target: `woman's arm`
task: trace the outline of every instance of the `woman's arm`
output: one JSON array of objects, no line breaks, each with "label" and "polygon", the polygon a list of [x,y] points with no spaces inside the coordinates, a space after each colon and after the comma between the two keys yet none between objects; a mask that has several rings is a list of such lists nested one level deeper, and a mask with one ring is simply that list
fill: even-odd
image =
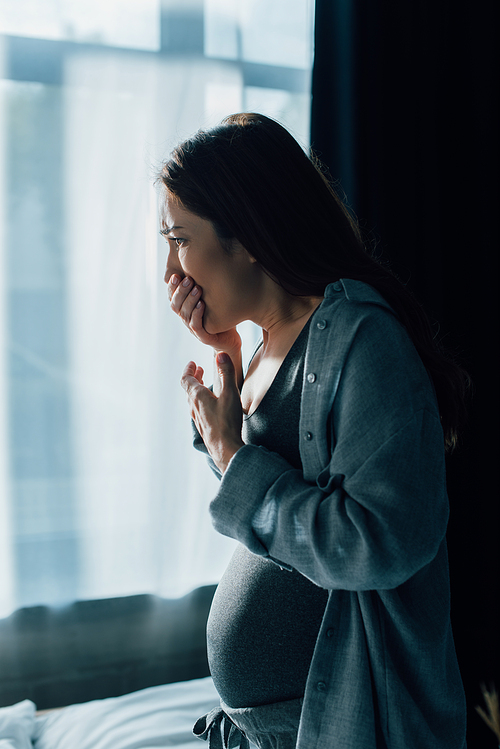
[{"label": "woman's arm", "polygon": [[352,590],[389,589],[400,585],[433,559],[445,534],[448,512],[441,462],[442,436],[434,415],[421,411],[350,476],[346,476],[335,457],[316,485],[306,482],[301,471],[294,469],[280,456],[261,447],[246,445],[236,453],[223,476],[219,492],[210,507],[214,527],[221,533],[237,539],[255,553],[296,569],[322,587]]},{"label": "woman's arm", "polygon": [[[316,380],[304,383],[301,426],[311,430],[300,435],[303,471],[293,469],[279,454],[251,445],[242,446],[228,463],[217,495],[210,507],[215,529],[244,543],[252,552],[275,559],[300,571],[320,586],[353,590],[385,589],[397,587],[433,559],[444,537],[448,516],[444,463],[443,436],[431,383],[403,328],[390,312],[365,307],[362,313],[351,306],[327,322],[333,347],[313,344],[305,366],[315,366]],[[327,455],[331,450],[325,462],[319,463],[317,455]],[[332,443],[326,426],[331,422]]]}]

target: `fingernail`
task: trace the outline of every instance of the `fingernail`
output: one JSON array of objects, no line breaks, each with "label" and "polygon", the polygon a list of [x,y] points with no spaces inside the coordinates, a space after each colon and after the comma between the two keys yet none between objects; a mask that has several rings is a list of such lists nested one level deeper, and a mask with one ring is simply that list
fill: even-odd
[{"label": "fingernail", "polygon": [[201,299],[196,305],[196,308],[200,308],[202,305]]},{"label": "fingernail", "polygon": [[171,284],[174,286],[176,286],[179,282],[179,277],[175,275],[172,275],[170,279]]},{"label": "fingernail", "polygon": [[191,278],[190,280],[187,276],[183,281],[182,284],[184,287],[188,287],[191,283]]},{"label": "fingernail", "polygon": [[199,291],[198,287],[195,286],[191,292],[192,295],[195,296],[199,293]]},{"label": "fingernail", "polygon": [[223,353],[219,353],[217,357],[217,360],[219,364],[224,364],[228,362],[229,361],[229,357],[226,353],[222,352]]}]

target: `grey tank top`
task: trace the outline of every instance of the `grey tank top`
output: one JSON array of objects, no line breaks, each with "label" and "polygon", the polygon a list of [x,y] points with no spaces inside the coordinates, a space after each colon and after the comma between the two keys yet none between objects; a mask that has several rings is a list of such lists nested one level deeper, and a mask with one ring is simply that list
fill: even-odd
[{"label": "grey tank top", "polygon": [[[214,683],[223,701],[232,708],[250,707],[302,697],[317,636],[327,601],[328,591],[320,588],[296,571],[290,572],[263,557],[255,555],[239,544],[216,590],[207,625],[208,660]],[[245,443],[260,445],[280,454],[296,469],[302,469],[299,448],[299,419],[305,352],[307,344],[309,323],[306,324],[285,359],[269,389],[254,413],[243,421],[243,439]]]}]

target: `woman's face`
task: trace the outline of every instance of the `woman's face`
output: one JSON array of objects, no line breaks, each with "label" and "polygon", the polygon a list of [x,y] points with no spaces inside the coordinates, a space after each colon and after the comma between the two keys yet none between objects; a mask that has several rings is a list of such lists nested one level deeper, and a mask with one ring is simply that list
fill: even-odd
[{"label": "woman's face", "polygon": [[171,196],[167,196],[162,221],[162,231],[168,242],[168,253],[166,270],[164,279],[166,284],[174,273],[182,278],[190,278],[201,291],[201,297],[205,306],[203,324],[206,331],[211,334],[224,332],[231,329],[244,320],[251,319],[260,276],[259,266],[241,245],[235,240],[231,253],[226,252],[220,242],[210,221],[204,219],[189,211],[177,200]]}]

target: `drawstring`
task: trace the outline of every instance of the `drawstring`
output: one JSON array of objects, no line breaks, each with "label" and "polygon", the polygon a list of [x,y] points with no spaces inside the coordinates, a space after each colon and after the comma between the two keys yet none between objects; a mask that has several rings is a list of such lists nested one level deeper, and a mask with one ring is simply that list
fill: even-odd
[{"label": "drawstring", "polygon": [[208,749],[250,749],[249,742],[244,733],[234,724],[221,707],[216,707],[206,715],[198,719],[193,729],[194,735],[203,740],[208,740]]}]

